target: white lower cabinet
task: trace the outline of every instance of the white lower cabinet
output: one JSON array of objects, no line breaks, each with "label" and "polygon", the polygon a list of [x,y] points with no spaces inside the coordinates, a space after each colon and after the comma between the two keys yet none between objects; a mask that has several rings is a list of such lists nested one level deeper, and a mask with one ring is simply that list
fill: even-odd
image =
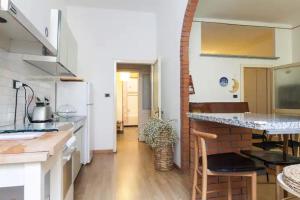
[{"label": "white lower cabinet", "polygon": [[[46,162],[26,163],[10,164],[4,165],[0,165],[0,200],[5,200],[64,200],[63,191],[63,160],[62,151],[56,155],[50,157]],[[71,188],[70,192],[73,190],[72,173],[70,174]],[[73,200],[72,198],[69,200]]]},{"label": "white lower cabinet", "polygon": [[49,170],[49,172],[45,174],[44,181],[44,200],[51,200],[51,187],[50,185],[51,181],[50,183],[51,179],[51,173]]},{"label": "white lower cabinet", "polygon": [[74,135],[76,138],[76,149],[74,153],[73,154],[72,163],[73,171],[72,176],[73,182],[74,182],[82,166],[81,161],[82,148],[83,148],[82,140],[84,131],[84,126],[80,126],[77,130],[74,131]]}]

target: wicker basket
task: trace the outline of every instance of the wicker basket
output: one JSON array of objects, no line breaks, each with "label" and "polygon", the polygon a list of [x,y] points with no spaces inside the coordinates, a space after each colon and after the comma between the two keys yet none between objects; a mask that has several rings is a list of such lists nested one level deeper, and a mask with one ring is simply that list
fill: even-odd
[{"label": "wicker basket", "polygon": [[[171,144],[164,147],[158,147],[153,149],[154,151],[154,161],[155,169],[161,171],[167,171],[172,170],[174,166],[173,157],[173,147]],[[159,139],[162,142],[166,141],[168,138],[168,134],[170,133],[164,132],[160,134]]]},{"label": "wicker basket", "polygon": [[164,147],[154,148],[154,161],[155,169],[161,171],[167,171],[172,170],[174,165],[173,162],[173,149],[172,145],[168,145],[170,146]]}]

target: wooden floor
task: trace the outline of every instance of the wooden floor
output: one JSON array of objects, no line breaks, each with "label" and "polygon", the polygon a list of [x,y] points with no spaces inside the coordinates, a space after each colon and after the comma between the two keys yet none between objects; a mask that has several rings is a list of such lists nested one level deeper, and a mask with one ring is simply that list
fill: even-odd
[{"label": "wooden floor", "polygon": [[[127,128],[124,133],[118,135],[118,154],[96,154],[91,164],[82,168],[75,184],[75,200],[190,200],[190,187],[189,178],[181,173],[176,169],[170,172],[158,172],[154,170],[152,156],[152,152],[148,146],[137,141],[137,128]],[[271,183],[266,183],[266,176],[258,176],[258,200],[275,200],[275,186],[274,177],[271,177]]]},{"label": "wooden floor", "polygon": [[118,135],[118,154],[99,154],[94,157],[93,163],[88,166],[82,168],[75,184],[75,200],[186,200],[190,199],[189,178],[175,169],[170,172],[158,172],[154,170],[151,149],[146,145],[137,141],[137,128],[127,128],[124,133]]}]

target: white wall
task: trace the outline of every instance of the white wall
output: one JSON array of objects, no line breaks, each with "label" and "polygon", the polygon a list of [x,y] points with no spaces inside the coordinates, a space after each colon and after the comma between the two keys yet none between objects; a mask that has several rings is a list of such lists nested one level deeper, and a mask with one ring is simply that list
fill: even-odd
[{"label": "white wall", "polygon": [[[137,11],[144,12],[153,12],[155,11],[157,7],[157,2],[155,1],[161,1],[159,0],[83,0],[66,0],[64,1],[68,4],[66,5],[75,6],[73,5],[79,6],[83,6],[83,7],[87,6],[95,8],[109,9],[118,10]],[[55,0],[57,1],[62,1],[60,0]],[[50,0],[53,1],[55,1],[54,0]]]},{"label": "white wall", "polygon": [[185,11],[187,4],[187,0],[176,1],[172,0],[162,0],[158,2],[158,22],[158,54],[162,60],[162,105],[163,117],[167,119],[175,119],[174,126],[176,128],[177,134],[179,139],[176,145],[175,152],[175,163],[179,166],[181,166],[180,127],[180,43],[182,27]]},{"label": "white wall", "polygon": [[[116,60],[153,60],[157,57],[156,36],[156,16],[152,13],[121,10],[114,10],[72,6],[68,8],[68,20],[71,28],[78,43],[78,73],[87,81],[91,82],[94,87],[94,116],[92,129],[94,134],[94,149],[113,149],[114,136],[115,132],[115,119],[113,95],[114,95],[114,65]],[[106,99],[104,93],[108,93],[112,96]]]},{"label": "white wall", "polygon": [[[17,91],[13,87],[13,80],[18,80],[31,86],[35,90],[35,95],[41,98],[48,97],[52,103],[52,107],[54,107],[55,90],[54,89],[54,82],[30,81],[30,77],[47,75],[46,73],[29,64],[25,63],[22,59],[22,54],[7,53],[6,51],[0,50],[0,113],[0,126],[12,125],[14,121],[15,93]],[[25,98],[24,89],[20,89],[18,99],[17,122],[22,122],[24,114],[24,108]],[[32,96],[28,89],[26,90],[28,91],[27,96],[28,98]],[[30,105],[33,106],[34,102]]]},{"label": "white wall", "polygon": [[270,67],[278,65],[285,64],[292,62],[292,34],[291,30],[283,29],[276,29],[276,56],[281,58],[277,60],[254,59],[238,58],[210,57],[200,56],[201,44],[201,22],[195,22],[194,21],[190,38],[190,73],[193,77],[193,81],[196,94],[194,95],[190,95],[190,102],[222,102],[241,101],[241,88],[238,92],[238,98],[233,98],[233,94],[228,91],[231,89],[230,83],[228,87],[223,87],[219,86],[219,79],[224,76],[230,79],[234,78],[242,82],[241,66],[253,67],[257,66],[266,67]]},{"label": "white wall", "polygon": [[292,46],[293,52],[293,62],[300,62],[300,27],[293,29],[292,34],[292,38],[293,42]]},{"label": "white wall", "polygon": [[[95,149],[111,149],[113,144],[113,138],[115,123],[113,119],[113,98],[103,98],[106,92],[113,94],[114,90],[113,85],[114,60],[119,59],[125,59],[144,60],[155,59],[158,55],[162,60],[162,110],[164,113],[164,118],[171,119],[175,119],[174,126],[176,129],[179,139],[175,151],[175,163],[180,166],[180,40],[183,20],[187,3],[187,0],[177,1],[170,0],[158,1],[145,1],[145,5],[139,1],[124,3],[115,0],[111,3],[103,1],[105,9],[88,8],[72,6],[68,8],[68,20],[78,42],[79,50],[79,72],[86,80],[94,83],[95,93],[95,117],[94,121],[95,145]],[[91,1],[91,6],[102,4]],[[150,3],[153,6],[146,6]]]}]

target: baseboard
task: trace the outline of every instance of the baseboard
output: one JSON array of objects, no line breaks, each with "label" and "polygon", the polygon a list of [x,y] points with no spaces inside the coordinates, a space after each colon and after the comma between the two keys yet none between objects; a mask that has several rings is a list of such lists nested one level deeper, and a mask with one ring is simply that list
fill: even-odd
[{"label": "baseboard", "polygon": [[181,166],[180,168],[176,163],[174,163],[174,167],[179,170],[181,170]]},{"label": "baseboard", "polygon": [[113,154],[113,150],[111,149],[112,150],[108,149],[110,150],[93,150],[93,154]]}]

